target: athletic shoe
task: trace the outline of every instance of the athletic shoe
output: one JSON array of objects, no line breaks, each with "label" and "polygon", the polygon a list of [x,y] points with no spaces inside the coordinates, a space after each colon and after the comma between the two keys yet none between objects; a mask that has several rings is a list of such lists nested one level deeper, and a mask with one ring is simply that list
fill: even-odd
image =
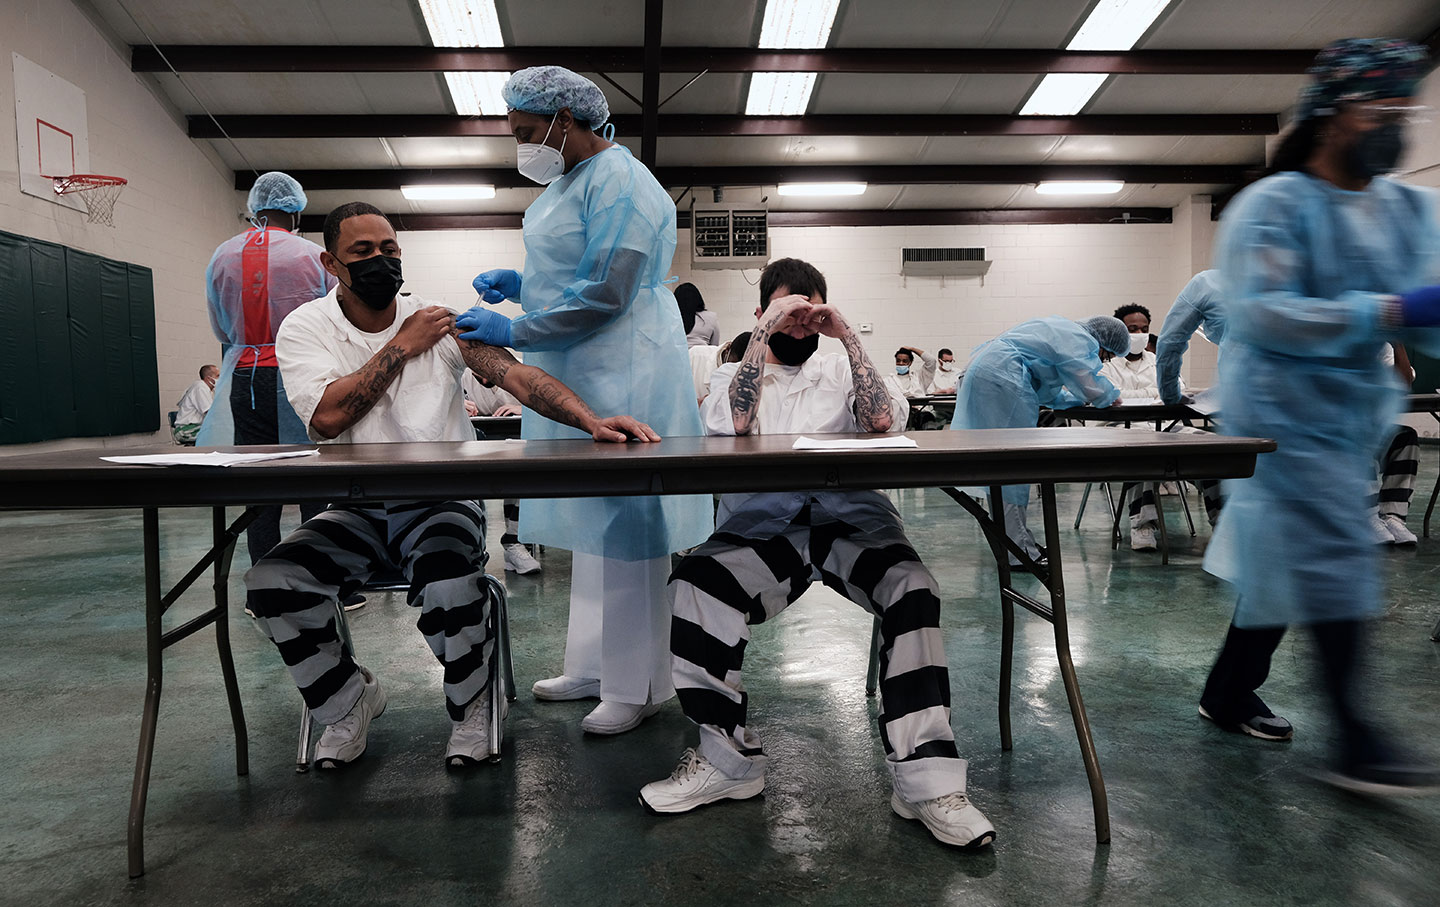
[{"label": "athletic shoe", "polygon": [[642,705],[603,700],[600,705],[590,712],[581,722],[581,729],[590,734],[613,735],[623,733],[635,728],[646,718],[653,715],[659,711],[661,704],[648,702]]},{"label": "athletic shoe", "polygon": [[366,604],[366,597],[358,592],[349,596],[341,602],[341,606],[344,611],[349,612],[356,610],[362,607]]},{"label": "athletic shoe", "polygon": [[243,613],[254,620],[258,616],[247,606],[243,608]]},{"label": "athletic shoe", "polygon": [[365,750],[370,722],[384,712],[386,705],[386,697],[373,674],[363,667],[358,667],[365,681],[361,696],[349,712],[337,722],[326,727],[316,746],[314,764],[319,768],[334,768],[341,764],[352,762],[361,756]]},{"label": "athletic shoe", "polygon": [[1396,544],[1396,539],[1388,527],[1387,522],[1377,513],[1372,512],[1370,519],[1370,529],[1375,544],[1389,546]]},{"label": "athletic shoe", "polygon": [[1408,529],[1403,518],[1388,514],[1381,517],[1381,521],[1391,536],[1394,544],[1404,546],[1412,546],[1418,544],[1418,537]]},{"label": "athletic shoe", "polygon": [[503,545],[505,570],[522,575],[532,574],[541,571],[541,565],[526,548],[523,544],[516,543]]},{"label": "athletic shoe", "polygon": [[677,767],[668,778],[647,784],[641,789],[639,798],[642,806],[653,812],[661,814],[683,813],[704,805],[726,799],[746,799],[761,794],[764,784],[763,765],[756,777],[738,780],[726,777],[693,748],[686,748]]},{"label": "athletic shoe", "polygon": [[891,802],[892,810],[902,818],[921,821],[934,838],[943,843],[962,848],[979,848],[991,844],[995,838],[994,827],[978,808],[969,801],[965,793],[958,792],[913,804],[903,799],[898,792],[893,792]]},{"label": "athletic shoe", "polygon": [[1135,551],[1155,551],[1157,547],[1156,530],[1148,526],[1131,527],[1131,548]]},{"label": "athletic shoe", "polygon": [[1420,796],[1440,792],[1440,771],[1433,767],[1392,761],[1383,763],[1356,765],[1320,773],[1320,779],[1334,786],[1354,793],[1378,796]]},{"label": "athletic shoe", "polygon": [[600,679],[577,678],[562,674],[556,677],[537,681],[532,687],[532,692],[536,699],[544,701],[566,701],[600,697]]},{"label": "athletic shoe", "polygon": [[1214,723],[1223,729],[1244,734],[1268,741],[1287,741],[1293,738],[1294,729],[1289,721],[1270,712],[1268,708],[1264,708],[1263,713],[1255,715],[1237,724],[1223,724],[1217,721],[1204,706],[1200,705],[1197,711],[1201,717]]},{"label": "athletic shoe", "polygon": [[[491,697],[487,689],[467,706],[464,718],[460,721],[452,721],[453,726],[446,751],[446,764],[451,767],[464,767],[477,765],[486,761],[498,761],[499,757],[490,754],[490,710]],[[508,704],[502,699],[502,723],[508,711]]]}]

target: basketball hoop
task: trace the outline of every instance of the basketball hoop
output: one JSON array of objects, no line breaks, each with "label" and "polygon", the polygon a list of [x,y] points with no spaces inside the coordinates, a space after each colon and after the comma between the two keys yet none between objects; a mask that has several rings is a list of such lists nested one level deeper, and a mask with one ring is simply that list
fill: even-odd
[{"label": "basketball hoop", "polygon": [[73,175],[53,178],[54,192],[58,195],[77,194],[84,203],[87,211],[87,220],[91,223],[113,226],[113,210],[116,202],[128,181],[119,177],[95,174],[75,174]]}]

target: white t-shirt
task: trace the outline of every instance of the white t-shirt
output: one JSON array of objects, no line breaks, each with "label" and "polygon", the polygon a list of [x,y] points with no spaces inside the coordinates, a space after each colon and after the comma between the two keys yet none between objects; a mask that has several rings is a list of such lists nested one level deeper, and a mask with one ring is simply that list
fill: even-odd
[{"label": "white t-shirt", "polygon": [[[1159,392],[1156,368],[1157,360],[1155,354],[1144,350],[1138,360],[1132,361],[1124,356],[1114,356],[1103,365],[1101,374],[1120,390],[1122,400],[1145,399],[1159,399]],[[1182,380],[1181,387],[1183,393],[1184,387]]]},{"label": "white t-shirt", "polygon": [[[757,417],[751,431],[756,434],[860,432],[855,413],[855,395],[849,358],[844,354],[816,354],[799,367],[767,363],[761,381]],[[886,496],[876,491],[816,491],[722,495],[716,522],[717,528],[749,537],[769,537],[782,531],[812,498],[830,515],[867,531],[900,524],[898,514]],[[709,393],[700,409],[707,436],[735,435],[728,390],[740,363],[725,363],[712,372]],[[903,431],[909,412],[909,404],[892,376],[884,380],[890,399],[893,430]]]},{"label": "white t-shirt", "polygon": [[291,313],[283,322],[276,338],[276,353],[288,399],[314,441],[322,443],[351,443],[473,440],[474,433],[464,409],[461,376],[466,367],[456,341],[446,337],[422,354],[408,361],[375,404],[351,429],[328,441],[318,436],[309,424],[327,387],[334,381],[357,371],[397,334],[406,317],[435,303],[412,296],[398,296],[394,322],[385,330],[374,334],[361,331],[344,316],[333,289],[326,297],[308,302]]},{"label": "white t-shirt", "polygon": [[203,380],[196,380],[187,389],[180,399],[177,407],[176,425],[199,424],[203,422],[205,416],[213,402],[213,389]]},{"label": "white t-shirt", "polygon": [[689,357],[696,398],[700,399],[706,396],[708,392],[710,377],[717,367],[717,358],[720,347],[712,345],[691,345],[689,349]]}]

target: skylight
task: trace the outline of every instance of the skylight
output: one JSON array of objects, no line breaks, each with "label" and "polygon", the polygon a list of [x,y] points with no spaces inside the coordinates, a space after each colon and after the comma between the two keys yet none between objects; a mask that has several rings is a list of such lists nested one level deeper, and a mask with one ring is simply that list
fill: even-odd
[{"label": "skylight", "polygon": [[[1100,0],[1067,46],[1067,50],[1130,50],[1173,0]],[[1020,111],[1020,115],[1076,115],[1090,101],[1107,78],[1107,74],[1067,73],[1050,73],[1045,76]]]},{"label": "skylight", "polygon": [[[494,0],[417,0],[433,44],[438,47],[502,47],[503,41]],[[510,73],[496,72],[446,72],[445,77],[456,111],[463,115],[504,115],[507,111],[500,92]]]},{"label": "skylight", "polygon": [[[767,0],[764,13],[758,47],[764,49],[807,49],[822,48],[827,45],[840,0]],[[817,79],[814,72],[793,72],[789,73],[752,73],[745,114],[756,116],[799,116],[806,112]]]}]

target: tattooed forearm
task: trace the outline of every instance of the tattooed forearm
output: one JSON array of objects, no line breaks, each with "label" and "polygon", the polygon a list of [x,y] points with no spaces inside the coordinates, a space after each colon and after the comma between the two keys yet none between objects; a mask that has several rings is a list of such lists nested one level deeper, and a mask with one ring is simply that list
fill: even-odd
[{"label": "tattooed forearm", "polygon": [[855,393],[855,411],[860,430],[868,432],[886,432],[891,430],[893,421],[890,396],[881,377],[854,332],[850,331],[841,338],[851,364],[852,376]]},{"label": "tattooed forearm", "polygon": [[733,424],[736,435],[745,435],[752,431],[757,414],[760,396],[760,382],[763,376],[770,335],[770,331],[762,324],[754,329],[746,353],[729,385],[729,398]]},{"label": "tattooed forearm", "polygon": [[597,417],[587,404],[573,391],[557,379],[536,367],[526,383],[527,397],[516,396],[538,413],[552,420],[575,427],[590,433]]},{"label": "tattooed forearm", "polygon": [[[480,378],[493,385],[502,385],[510,369],[519,363],[505,348],[492,346],[473,341],[459,339],[457,335],[457,341],[466,365]],[[451,334],[460,333],[458,327]]]},{"label": "tattooed forearm", "polygon": [[321,437],[334,438],[346,431],[361,419],[372,408],[403,369],[407,359],[404,350],[390,343],[383,347],[357,371],[333,382],[327,387],[311,419],[310,427]]}]

